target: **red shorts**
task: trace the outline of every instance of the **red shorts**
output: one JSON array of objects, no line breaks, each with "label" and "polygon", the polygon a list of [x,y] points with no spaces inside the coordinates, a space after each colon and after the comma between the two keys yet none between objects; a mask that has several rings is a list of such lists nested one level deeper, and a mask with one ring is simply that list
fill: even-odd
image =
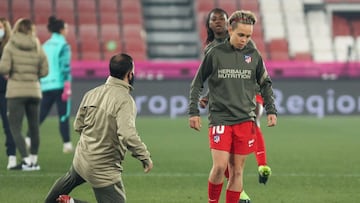
[{"label": "red shorts", "polygon": [[262,96],[260,94],[256,94],[256,103],[258,103],[262,105],[264,104],[264,102]]},{"label": "red shorts", "polygon": [[248,121],[239,124],[231,125],[227,125],[213,126],[209,127],[209,132],[208,132],[210,148],[223,151],[226,151],[232,154],[236,154],[245,155],[255,152],[256,130],[256,124],[252,121]]}]

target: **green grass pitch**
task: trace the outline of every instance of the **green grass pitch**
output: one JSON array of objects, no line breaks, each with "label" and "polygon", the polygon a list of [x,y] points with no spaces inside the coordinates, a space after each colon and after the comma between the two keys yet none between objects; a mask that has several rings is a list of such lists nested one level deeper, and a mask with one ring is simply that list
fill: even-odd
[{"label": "green grass pitch", "polygon": [[[338,117],[334,116],[321,119],[308,116],[301,117],[279,116],[278,121],[278,126],[271,128],[266,127],[264,117],[262,127],[266,142],[268,162],[272,169],[273,174],[266,185],[259,184],[257,180],[257,168],[254,155],[249,156],[246,163],[244,182],[245,189],[251,198],[253,203],[328,203],[347,202],[351,203],[360,201],[360,157],[359,153],[360,145],[360,117]],[[207,203],[207,179],[211,164],[206,127],[199,132],[193,130],[188,127],[188,121],[186,117],[174,119],[150,117],[138,117],[137,124],[139,133],[151,151],[154,164],[153,170],[148,174],[144,174],[140,162],[127,155],[124,167],[123,179],[129,203]],[[55,179],[64,174],[71,164],[72,154],[63,154],[61,140],[59,135],[56,117],[49,117],[41,127],[41,140],[39,156],[40,171],[33,172],[11,171],[6,170],[7,158],[5,154],[3,133],[1,133],[0,145],[3,152],[0,158],[0,203],[41,203]],[[72,196],[92,202],[96,202],[91,188],[87,183],[73,190]],[[72,138],[74,142],[79,138],[73,131]],[[207,122],[207,118],[203,117],[203,127]],[[223,194],[220,202],[225,202]]]}]

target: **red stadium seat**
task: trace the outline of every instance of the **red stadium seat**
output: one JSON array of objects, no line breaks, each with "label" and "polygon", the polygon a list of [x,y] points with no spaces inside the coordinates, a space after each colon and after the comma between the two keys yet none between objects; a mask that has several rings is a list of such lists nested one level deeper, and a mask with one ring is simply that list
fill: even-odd
[{"label": "red stadium seat", "polygon": [[79,25],[88,24],[97,24],[97,15],[95,3],[95,0],[88,0],[86,1],[82,0],[78,0],[77,3],[78,3],[77,8],[78,23]]},{"label": "red stadium seat", "polygon": [[115,24],[119,25],[119,20],[118,15],[117,15],[113,13],[101,12],[100,15],[100,25],[105,24]]},{"label": "red stadium seat", "polygon": [[141,13],[126,12],[122,12],[122,24],[125,25],[132,25],[130,24],[139,25],[143,25],[143,18]]},{"label": "red stadium seat", "polygon": [[76,32],[75,27],[74,25],[68,25],[68,33],[66,37],[67,42],[70,44],[72,53],[72,60],[78,60],[79,58],[78,39],[75,33]]},{"label": "red stadium seat", "polygon": [[42,44],[48,39],[51,35],[47,28],[47,24],[36,24],[36,32],[39,39]]},{"label": "red stadium seat", "polygon": [[93,13],[95,15],[96,15],[95,8],[96,8],[96,4],[95,0],[77,0],[77,8],[78,12]]},{"label": "red stadium seat", "polygon": [[55,12],[57,17],[62,19],[67,23],[75,25],[75,18],[74,1],[72,0],[62,0],[60,1],[55,1]]},{"label": "red stadium seat", "polygon": [[100,14],[102,14],[106,13],[114,15],[118,11],[119,1],[115,0],[99,0],[101,1],[97,1],[99,2],[99,6]]},{"label": "red stadium seat", "polygon": [[33,1],[34,15],[34,20],[35,24],[47,24],[49,16],[53,15],[52,4],[52,2],[48,0],[35,0]]},{"label": "red stadium seat", "polygon": [[119,18],[121,16],[121,12],[119,12],[118,7],[118,1],[116,0],[108,0],[106,1],[98,1],[99,3],[99,13],[100,25],[105,24],[118,24],[120,23]]},{"label": "red stadium seat", "polygon": [[296,53],[294,57],[293,56],[293,60],[300,61],[311,61],[313,60],[312,57],[311,53]]},{"label": "red stadium seat", "polygon": [[101,26],[101,39],[103,47],[102,47],[104,55],[104,60],[109,60],[112,55],[122,52],[122,41],[120,33],[120,29],[118,25],[119,24],[104,24],[102,25]]},{"label": "red stadium seat", "polygon": [[129,12],[141,14],[142,12],[142,8],[141,1],[139,0],[121,0],[120,6],[120,10],[123,12]]},{"label": "red stadium seat", "polygon": [[126,52],[132,52],[145,53],[147,48],[146,43],[144,40],[130,39],[129,40],[125,40],[125,45],[124,50],[125,48]]},{"label": "red stadium seat", "polygon": [[230,15],[235,11],[238,10],[238,6],[236,0],[217,0],[217,3],[218,7],[222,8],[223,9]]},{"label": "red stadium seat", "polygon": [[[100,49],[100,48],[97,44],[96,46],[88,42],[81,45],[82,49],[81,54],[81,60],[83,60],[96,61],[101,60]],[[87,51],[84,51],[85,50]]]},{"label": "red stadium seat", "polygon": [[144,30],[142,26],[140,25],[125,25],[122,27],[123,29],[124,38],[125,40],[130,39],[140,39],[140,40],[144,38]]},{"label": "red stadium seat", "polygon": [[259,1],[257,0],[237,0],[238,2],[239,8],[237,9],[249,10],[253,12],[259,12]]},{"label": "red stadium seat", "polygon": [[351,20],[350,25],[351,23],[352,35],[355,37],[360,36],[360,19],[356,18],[355,18]]},{"label": "red stadium seat", "polygon": [[263,38],[259,37],[254,37],[253,35],[252,40],[254,41],[257,48],[261,54],[263,59],[264,60],[268,59],[268,52],[266,50],[266,45],[264,41],[263,42]]},{"label": "red stadium seat", "polygon": [[135,24],[139,25],[143,25],[143,21],[142,10],[141,2],[138,0],[122,0],[120,5],[122,24],[124,25]]},{"label": "red stadium seat", "polygon": [[141,25],[124,25],[123,27],[124,41],[124,51],[125,51],[133,56],[135,60],[145,60],[147,57],[147,43],[145,38],[144,31]]},{"label": "red stadium seat", "polygon": [[79,12],[78,13],[78,24],[81,25],[88,24],[92,24],[96,25],[97,24],[97,20],[96,15],[93,14],[95,13]]},{"label": "red stadium seat", "polygon": [[204,12],[208,13],[209,12],[216,7],[215,4],[215,0],[198,0],[195,2],[196,6],[196,10],[199,12]]},{"label": "red stadium seat", "polygon": [[32,17],[30,1],[16,0],[12,0],[12,20],[13,24],[20,18],[26,18],[31,19]]},{"label": "red stadium seat", "polygon": [[10,16],[11,18],[11,10],[9,6],[8,2],[7,0],[0,3],[0,11],[1,17],[3,17],[7,19],[9,21],[11,21]]},{"label": "red stadium seat", "polygon": [[101,58],[100,45],[100,40],[98,34],[98,29],[96,25],[88,25],[84,24],[86,25],[79,25],[79,33],[80,51],[81,59],[84,60],[100,60]]},{"label": "red stadium seat", "polygon": [[89,40],[90,41],[99,41],[98,30],[98,29],[97,25],[79,25],[79,40],[81,40],[81,42]]},{"label": "red stadium seat", "polygon": [[289,60],[288,47],[288,43],[286,39],[274,39],[269,42],[268,47],[270,54],[270,56],[271,60],[278,61],[284,61]]},{"label": "red stadium seat", "polygon": [[339,15],[333,14],[332,22],[333,32],[333,37],[338,36],[344,36],[351,35],[350,26],[348,20],[346,18]]}]

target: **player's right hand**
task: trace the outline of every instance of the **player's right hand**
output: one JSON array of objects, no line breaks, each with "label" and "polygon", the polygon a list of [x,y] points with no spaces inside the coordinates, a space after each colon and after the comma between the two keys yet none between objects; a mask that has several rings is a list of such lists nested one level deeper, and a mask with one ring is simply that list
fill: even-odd
[{"label": "player's right hand", "polygon": [[269,114],[267,117],[267,125],[268,127],[272,127],[276,125],[277,123],[277,116],[274,114]]}]

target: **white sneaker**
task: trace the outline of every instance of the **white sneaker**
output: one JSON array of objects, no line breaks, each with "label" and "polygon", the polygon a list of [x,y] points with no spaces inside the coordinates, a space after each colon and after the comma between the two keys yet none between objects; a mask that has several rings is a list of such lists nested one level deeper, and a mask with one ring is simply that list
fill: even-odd
[{"label": "white sneaker", "polygon": [[67,142],[63,144],[63,153],[72,153],[74,150],[73,146],[71,142]]},{"label": "white sneaker", "polygon": [[12,155],[11,155],[9,156],[8,157],[8,162],[7,169],[9,169],[15,167],[17,164],[16,156]]},{"label": "white sneaker", "polygon": [[29,149],[31,146],[31,141],[30,137],[25,137],[25,143],[27,148]]},{"label": "white sneaker", "polygon": [[40,165],[36,163],[37,164],[32,164],[32,170],[38,171],[39,169],[40,171]]}]

